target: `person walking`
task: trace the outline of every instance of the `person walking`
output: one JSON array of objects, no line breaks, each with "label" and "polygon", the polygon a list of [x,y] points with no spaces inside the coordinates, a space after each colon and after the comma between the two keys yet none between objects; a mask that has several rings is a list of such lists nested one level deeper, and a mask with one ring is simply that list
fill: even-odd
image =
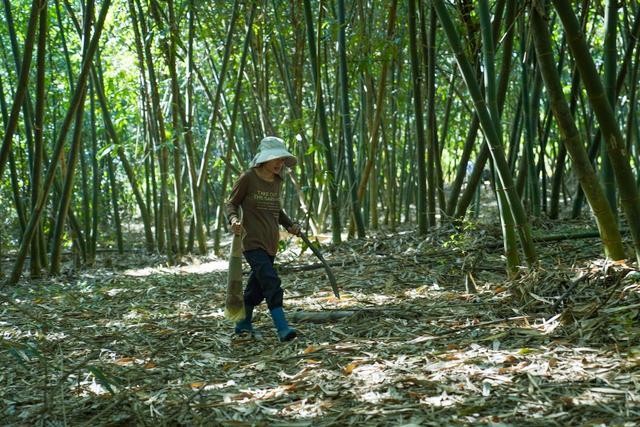
[{"label": "person walking", "polygon": [[286,148],[282,139],[272,136],[264,138],[259,144],[258,151],[247,170],[234,183],[230,196],[225,206],[225,211],[231,230],[234,234],[242,236],[243,254],[251,269],[251,273],[244,291],[244,301],[246,317],[235,324],[235,333],[241,335],[254,333],[252,324],[253,310],[265,299],[280,341],[291,341],[297,336],[297,331],[288,325],[283,307],[283,292],[280,279],[273,265],[279,244],[279,224],[293,235],[300,235],[300,226],[289,218],[281,206],[281,194],[285,167],[294,167],[298,161]]}]

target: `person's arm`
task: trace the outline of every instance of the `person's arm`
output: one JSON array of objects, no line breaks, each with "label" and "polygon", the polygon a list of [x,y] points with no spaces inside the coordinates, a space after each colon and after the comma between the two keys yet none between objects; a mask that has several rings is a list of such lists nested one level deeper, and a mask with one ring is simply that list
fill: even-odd
[{"label": "person's arm", "polygon": [[292,221],[282,208],[280,208],[279,213],[278,219],[278,223],[281,225],[290,233],[297,236],[300,232],[300,226],[296,222]]},{"label": "person's arm", "polygon": [[280,209],[278,221],[280,225],[281,225],[286,229],[290,228],[294,223],[288,216],[284,211],[283,209]]},{"label": "person's arm", "polygon": [[231,194],[225,206],[225,214],[230,225],[236,235],[241,230],[240,225],[241,223],[239,215],[239,208],[247,193],[248,180],[246,175],[242,175],[235,183],[231,191]]},{"label": "person's arm", "polygon": [[292,221],[284,211],[283,209],[280,209],[279,218],[279,223],[290,233],[297,236],[301,230],[300,225]]}]

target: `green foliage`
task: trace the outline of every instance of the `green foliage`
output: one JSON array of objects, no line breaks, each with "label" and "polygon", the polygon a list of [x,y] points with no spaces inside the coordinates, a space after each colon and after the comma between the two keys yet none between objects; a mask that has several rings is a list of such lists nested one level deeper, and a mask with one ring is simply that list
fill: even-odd
[{"label": "green foliage", "polygon": [[[190,103],[196,168],[199,169],[205,141],[211,139],[211,162],[205,166],[211,187],[218,191],[226,165],[218,158],[225,153],[231,132],[238,148],[231,161],[236,166],[250,159],[261,136],[273,133],[290,141],[289,147],[302,156],[299,171],[307,205],[314,208],[313,216],[326,216],[326,184],[336,180],[342,214],[348,214],[346,161],[339,104],[337,49],[338,24],[334,2],[310,2],[318,52],[331,150],[337,166],[335,177],[327,171],[326,147],[320,139],[316,93],[311,73],[303,1],[270,0],[258,3],[256,17],[253,23],[248,61],[240,81],[241,93],[234,93],[252,3],[239,1],[239,17],[229,46],[225,46],[234,1],[174,0],[178,39],[176,67],[182,104]],[[166,145],[154,138],[159,129],[159,117],[150,109],[151,84],[147,61],[138,57],[128,1],[113,2],[100,43],[99,55],[94,62],[100,74],[118,141],[112,141],[105,130],[102,110],[96,102],[96,148],[93,152],[89,98],[85,103],[83,154],[89,161],[84,183],[76,177],[72,209],[81,222],[86,222],[82,202],[92,197],[94,173],[99,182],[102,202],[99,215],[110,215],[109,184],[102,164],[95,172],[91,160],[101,163],[109,156],[114,162],[123,213],[137,222],[141,212],[115,148],[122,148],[133,169],[134,177],[153,217],[159,216],[160,156],[165,147],[168,152],[166,178],[168,204],[174,205],[176,176],[188,177],[184,132],[174,128],[169,72],[165,54],[169,47],[168,2],[160,1],[160,15],[151,12],[148,2],[140,2],[142,14],[135,19],[144,23],[148,34],[141,34],[143,43],[148,44],[155,73]],[[376,162],[380,205],[386,210],[390,188],[396,191],[395,209],[411,205],[414,186],[415,126],[412,107],[412,85],[408,52],[407,5],[399,1],[394,36],[388,41],[387,30],[391,1],[370,3],[347,2],[346,40],[349,99],[357,148],[355,163],[361,168],[368,159],[368,146],[383,61],[391,61],[384,99],[378,158]],[[82,40],[71,17],[83,18],[80,2],[60,2],[61,26],[54,2],[49,2],[49,30],[46,65],[45,151],[48,161],[81,66]],[[457,67],[441,27],[436,28],[436,127],[446,191],[455,172],[471,118],[471,105],[464,81],[459,76],[452,91],[449,82]],[[479,22],[474,1],[447,5],[471,61],[477,61],[480,47]],[[0,15],[0,73],[8,107],[16,90],[16,69],[4,10]],[[21,238],[8,173],[0,178],[1,209],[4,244],[13,250]],[[20,117],[19,132],[13,140],[21,198],[29,201],[31,148],[25,134],[24,117]],[[589,4],[585,29],[597,64],[603,59],[604,22],[601,4]],[[514,73],[511,78],[502,119],[505,133],[513,128],[521,90]],[[23,51],[30,2],[25,0],[10,1],[19,49]],[[631,40],[629,30],[638,9],[620,10],[619,58]],[[550,176],[558,149],[559,137],[553,124],[541,168]],[[590,106],[585,102],[575,115],[585,135],[595,134]],[[230,55],[218,111],[212,111],[223,58],[228,47]],[[565,52],[564,66],[560,71],[565,96],[569,97],[574,59]],[[520,7],[515,25],[516,47],[527,33],[528,7]],[[549,22],[557,57],[563,47],[564,31],[551,12]],[[191,214],[189,179],[183,179],[181,212]],[[629,94],[623,93],[617,111],[624,122],[631,107]],[[194,16],[192,69],[188,69],[189,19]],[[145,175],[144,158],[153,153],[154,178]],[[239,98],[240,110],[235,129],[230,129],[231,110]],[[496,68],[502,60],[503,26],[499,32]],[[55,217],[56,195],[45,208],[45,216]],[[32,63],[29,91],[32,106],[36,72]],[[543,90],[541,106],[536,118],[544,118],[547,101]],[[287,204],[298,209],[297,195],[287,194]],[[448,245],[465,244],[462,231]],[[187,77],[191,77],[193,98],[187,99]],[[447,127],[443,126],[445,107],[451,101]],[[423,47],[419,48],[420,73],[424,73]],[[520,51],[511,60],[516,64],[524,60]],[[174,170],[174,156],[179,156],[181,170]],[[216,201],[206,209],[214,216]],[[218,194],[206,194],[209,201],[217,199]],[[292,88],[293,106],[286,89]],[[325,219],[320,228],[329,226]],[[216,123],[212,129],[212,112]],[[62,44],[63,35],[68,57]]]},{"label": "green foliage", "polygon": [[290,243],[286,240],[279,240],[278,245],[278,252],[283,252],[288,248],[289,244]]},{"label": "green foliage", "polygon": [[476,237],[476,233],[478,229],[477,223],[469,219],[463,219],[457,223],[455,231],[449,235],[447,240],[443,243],[444,247],[453,249],[455,250],[464,251],[470,248],[471,244]]}]

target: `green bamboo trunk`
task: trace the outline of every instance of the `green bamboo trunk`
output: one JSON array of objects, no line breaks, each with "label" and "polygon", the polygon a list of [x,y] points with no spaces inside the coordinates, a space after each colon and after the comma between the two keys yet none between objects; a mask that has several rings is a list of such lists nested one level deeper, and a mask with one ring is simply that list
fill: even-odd
[{"label": "green bamboo trunk", "polygon": [[[253,21],[256,14],[256,4],[254,3],[251,10],[247,25],[247,29],[241,58],[235,86],[235,96],[231,120],[229,139],[226,150],[225,161],[228,165],[231,161],[233,152],[235,148],[235,131],[237,118],[242,97],[242,86],[243,76],[248,54],[251,38]],[[220,249],[220,240],[222,227],[225,220],[224,213],[224,205],[226,198],[227,188],[231,171],[229,167],[225,167],[222,180],[221,189],[220,202],[217,212],[217,223],[214,238],[214,252],[218,253]]]},{"label": "green bamboo trunk", "polygon": [[[608,100],[615,114],[616,102],[616,65],[617,57],[616,46],[617,6],[618,0],[605,0],[604,39],[603,63],[604,73],[604,88],[608,96]],[[606,144],[602,144],[600,148],[601,164],[600,174],[602,183],[604,187],[606,196],[614,213],[617,213],[617,191],[613,168],[609,155],[607,151]]]},{"label": "green bamboo trunk", "polygon": [[552,109],[562,135],[564,144],[572,160],[574,170],[593,211],[607,255],[614,260],[624,259],[625,255],[621,237],[613,212],[598,181],[596,174],[592,167],[572,115],[570,107],[564,97],[563,90],[554,60],[549,32],[544,19],[536,8],[531,8],[531,18],[532,34],[539,65]]},{"label": "green bamboo trunk", "polygon": [[103,26],[109,7],[111,4],[111,0],[106,0],[102,3],[100,13],[94,28],[94,32],[86,55],[86,59],[83,63],[74,92],[69,103],[69,107],[63,121],[53,149],[50,162],[43,183],[42,192],[37,204],[33,207],[30,218],[22,238],[19,250],[10,276],[7,281],[8,284],[15,284],[20,278],[28,249],[29,248],[42,212],[47,200],[49,192],[53,183],[59,160],[61,156],[65,140],[81,99],[84,90],[81,86],[85,85],[88,78],[93,57],[98,48],[99,41]]},{"label": "green bamboo trunk", "polygon": [[[346,37],[345,7],[344,0],[337,0],[339,30],[338,35],[339,71],[342,126],[347,155],[347,175],[349,183],[352,215],[355,221],[356,229],[358,238],[365,238],[365,231],[360,204],[357,193],[359,183],[355,173],[354,157],[353,150],[353,138],[351,116],[349,105],[348,79]],[[376,201],[375,194],[372,194]]]},{"label": "green bamboo trunk", "polygon": [[620,201],[626,217],[633,241],[637,260],[640,261],[640,198],[627,152],[626,145],[596,68],[584,35],[580,29],[577,19],[569,2],[565,0],[553,0],[553,3],[562,22],[566,33],[569,46],[573,53],[576,64],[579,70],[591,104],[601,128],[603,141],[606,146],[613,168],[620,195]]},{"label": "green bamboo trunk", "polygon": [[512,176],[504,154],[504,149],[495,123],[488,109],[475,76],[456,28],[450,18],[447,8],[442,0],[434,0],[434,5],[453,51],[462,74],[474,104],[475,109],[479,117],[481,126],[487,140],[498,176],[505,190],[511,212],[516,223],[516,227],[527,262],[530,266],[538,260],[531,235],[530,225],[519,197],[515,190]]},{"label": "green bamboo trunk", "polygon": [[28,88],[29,72],[32,60],[32,53],[35,45],[36,35],[36,31],[42,0],[33,0],[31,7],[29,22],[28,23],[25,44],[24,54],[18,79],[17,89],[15,94],[13,103],[5,130],[2,143],[0,150],[0,177],[2,177],[7,160],[10,152],[14,134],[17,129],[20,110],[27,95]]},{"label": "green bamboo trunk", "polygon": [[417,209],[417,220],[420,235],[426,235],[428,228],[427,203],[427,191],[426,184],[427,180],[425,151],[426,147],[423,118],[423,101],[421,87],[421,82],[422,76],[420,72],[417,44],[417,17],[415,0],[409,0],[409,29],[412,83],[416,133],[416,154],[418,178]]},{"label": "green bamboo trunk", "polygon": [[337,191],[338,178],[336,172],[338,171],[334,165],[334,155],[329,136],[329,130],[326,115],[318,57],[316,46],[316,39],[313,22],[311,6],[310,0],[304,0],[304,11],[307,34],[307,39],[309,51],[309,58],[311,65],[314,87],[316,95],[317,105],[316,109],[318,116],[321,139],[324,146],[324,153],[327,171],[328,188],[331,212],[332,239],[334,243],[341,243],[341,232],[340,207]]}]

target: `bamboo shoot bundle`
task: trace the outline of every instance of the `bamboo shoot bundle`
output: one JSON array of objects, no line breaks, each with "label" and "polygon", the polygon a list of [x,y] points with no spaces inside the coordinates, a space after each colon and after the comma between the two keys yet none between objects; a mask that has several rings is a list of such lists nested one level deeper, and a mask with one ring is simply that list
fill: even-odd
[{"label": "bamboo shoot bundle", "polygon": [[237,322],[245,318],[246,315],[244,307],[242,277],[242,238],[238,235],[234,235],[229,256],[229,262],[227,282],[227,288],[225,304],[225,318],[233,322]]}]

